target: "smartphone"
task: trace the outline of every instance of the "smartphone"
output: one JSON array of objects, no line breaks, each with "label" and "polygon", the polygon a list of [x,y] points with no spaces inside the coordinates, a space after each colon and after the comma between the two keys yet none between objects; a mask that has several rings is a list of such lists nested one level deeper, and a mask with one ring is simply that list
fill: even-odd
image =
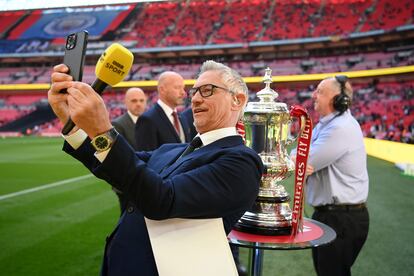
[{"label": "smartphone", "polygon": [[[85,29],[84,31],[73,33],[67,36],[65,46],[65,51],[63,63],[68,66],[69,70],[68,74],[72,76],[74,81],[81,81],[83,73],[83,68],[88,39],[88,33]],[[59,92],[62,93],[66,93],[66,89],[64,89]]]}]

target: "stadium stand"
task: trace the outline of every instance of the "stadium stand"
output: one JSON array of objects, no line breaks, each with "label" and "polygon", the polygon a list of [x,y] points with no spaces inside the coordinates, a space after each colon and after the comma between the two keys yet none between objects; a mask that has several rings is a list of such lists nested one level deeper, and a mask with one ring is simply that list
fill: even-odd
[{"label": "stadium stand", "polygon": [[252,1],[242,0],[220,1],[206,1],[160,2],[117,6],[68,9],[35,10],[27,14],[20,12],[9,12],[0,14],[2,22],[2,36],[9,40],[51,40],[55,43],[63,43],[62,37],[78,29],[88,29],[92,38],[97,40],[110,33],[110,38],[136,42],[138,48],[173,46],[221,44],[330,36],[346,36],[356,32],[368,32],[378,30],[390,30],[413,23],[414,3],[410,0],[392,1],[380,0],[376,1],[368,0],[310,0],[305,2],[297,0],[256,0]]},{"label": "stadium stand", "polygon": [[258,0],[249,1],[245,0],[230,2],[226,10],[223,14],[222,19],[216,32],[212,36],[211,40],[213,44],[228,43],[254,41],[259,41],[261,33],[263,29],[263,22],[270,12],[269,7],[269,1]]},{"label": "stadium stand", "polygon": [[[177,71],[187,79],[194,79],[201,61],[211,58],[224,62],[237,70],[245,77],[262,76],[267,65],[272,68],[274,76],[282,76],[355,71],[414,65],[414,46],[405,35],[404,30],[413,30],[414,4],[411,0],[392,1],[382,0],[245,0],[209,1],[187,0],[180,1],[151,2],[126,5],[96,6],[80,8],[6,12],[0,12],[0,60],[7,61],[0,63],[0,84],[45,84],[49,82],[52,65],[61,62],[63,39],[70,32],[86,28],[90,34],[90,51],[94,52],[84,67],[84,82],[92,83],[95,78],[94,69],[99,52],[113,41],[119,41],[133,50],[138,56],[126,81],[155,80],[162,71],[170,70]],[[356,81],[353,111],[367,137],[412,143],[414,139],[413,82],[404,78],[389,78],[378,76]],[[29,90],[25,92],[0,91],[0,131],[19,131],[34,134],[50,135],[58,133],[61,127],[57,121],[47,116],[46,94]],[[311,93],[315,85],[304,82],[284,87],[278,84],[279,100],[290,105],[300,103],[312,111]],[[109,107],[111,118],[124,112],[119,88],[105,92],[104,99]],[[395,33],[399,36],[396,42],[386,44],[387,38],[377,43],[378,35],[391,36]],[[150,104],[156,101],[155,87],[149,87],[145,89],[150,96]],[[372,43],[359,46],[353,39],[359,36]],[[259,89],[260,85],[251,85],[252,98]],[[233,45],[238,45],[234,52],[226,51]],[[262,53],[261,46],[274,47]],[[337,46],[327,47],[328,43],[337,41]],[[308,41],[318,41],[312,46],[307,47]],[[206,47],[211,46],[217,47],[210,53]],[[284,48],[282,53],[278,47],[280,43]],[[181,52],[186,46],[187,52]],[[155,59],[152,53],[158,53]],[[41,118],[33,124],[37,117]]]},{"label": "stadium stand", "polygon": [[[353,55],[330,56],[318,57],[311,57],[306,59],[300,58],[254,61],[231,61],[227,62],[229,66],[236,68],[244,76],[264,75],[264,69],[268,66],[273,69],[273,75],[286,75],[312,73],[322,73],[363,70],[401,66],[414,65],[414,59],[413,51],[399,51],[397,52],[386,52],[364,53]],[[177,71],[186,79],[192,79],[196,76],[199,65],[182,63],[174,64],[154,64],[144,63],[139,65],[134,65],[127,80],[147,80],[156,79],[161,72],[168,70]],[[9,68],[7,72],[0,72],[0,83],[49,83],[51,67],[40,68]],[[92,83],[95,78],[95,66],[89,65],[84,67],[83,80],[88,83]]]},{"label": "stadium stand", "polygon": [[216,26],[217,22],[221,21],[223,11],[226,6],[226,1],[207,1],[206,3],[202,2],[191,2],[186,6],[182,3],[183,12],[179,14],[175,28],[164,40],[163,46],[192,45],[202,45],[207,43]]},{"label": "stadium stand", "polygon": [[176,16],[180,11],[180,4],[176,2],[162,2],[158,3],[146,3],[142,10],[142,12],[138,14],[132,20],[131,26],[129,26],[130,30],[122,39],[127,41],[132,40],[136,41],[138,47],[152,47],[159,46],[160,43],[165,36],[170,26],[175,23]]}]

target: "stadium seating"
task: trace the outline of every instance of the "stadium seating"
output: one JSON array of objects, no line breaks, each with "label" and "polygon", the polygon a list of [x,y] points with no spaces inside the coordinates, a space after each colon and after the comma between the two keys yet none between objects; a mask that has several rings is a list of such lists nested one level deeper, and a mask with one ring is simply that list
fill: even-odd
[{"label": "stadium seating", "polygon": [[[86,8],[38,10],[21,12],[0,12],[0,54],[15,53],[35,53],[59,48],[65,34],[53,31],[57,26],[60,31],[70,31],[67,26],[72,26],[77,16],[88,15],[84,22],[95,23],[88,28],[91,41],[122,40],[137,48],[152,48],[161,47],[242,43],[331,36],[343,39],[354,33],[376,31],[392,31],[397,27],[413,24],[414,4],[412,0],[391,1],[383,0],[254,0],[203,1],[189,0],[185,1],[168,1]],[[410,48],[383,49],[379,47],[375,50],[362,51],[357,54],[336,54],[320,53],[308,56],[302,55],[292,58],[261,58],[224,56],[219,58],[246,77],[263,75],[267,66],[271,67],[274,76],[299,74],[308,74],[353,71],[410,65],[414,64],[414,51]],[[414,135],[413,82],[384,81],[380,77],[378,83],[356,83],[353,111],[367,137],[407,142],[412,142]],[[171,62],[160,60],[136,62],[126,80],[154,80],[165,70],[177,71],[186,79],[193,79],[197,74],[201,58],[192,60],[181,57]],[[38,101],[46,98],[46,95],[35,95],[30,92],[25,95],[0,95],[0,126],[27,115],[34,110]],[[0,84],[15,84],[48,83],[50,79],[51,66],[46,62],[40,66],[26,66],[22,64],[15,64],[0,71]],[[312,110],[312,101],[310,97],[313,87],[280,87],[279,100],[291,104],[300,103]],[[105,93],[104,98],[109,107],[111,118],[116,117],[124,112],[121,93]],[[48,122],[36,125],[36,133],[55,133],[61,127],[55,119]],[[84,69],[84,82],[91,83],[95,80],[94,65],[86,65]],[[157,98],[152,92],[148,103],[153,104]]]},{"label": "stadium seating", "polygon": [[391,30],[397,27],[413,23],[414,4],[412,0],[391,1],[383,0],[372,1],[364,0],[310,0],[306,1],[294,0],[240,0],[222,1],[213,1],[153,2],[126,5],[124,9],[101,9],[91,12],[87,9],[69,10],[48,10],[47,12],[36,10],[23,15],[19,12],[0,13],[0,39],[8,33],[7,40],[31,40],[50,41],[54,43],[63,43],[63,37],[74,30],[72,25],[76,25],[79,30],[85,28],[89,30],[92,39],[99,39],[108,33],[120,40],[136,42],[139,48],[233,43],[329,36],[347,36],[352,33],[379,30]]},{"label": "stadium seating", "polygon": [[209,38],[213,32],[215,27],[215,24],[220,21],[226,5],[225,1],[208,1],[204,2],[198,1],[198,2],[190,2],[188,7],[182,7],[184,11],[180,13],[174,30],[165,38],[165,42],[160,46],[201,45],[207,44]]},{"label": "stadium seating", "polygon": [[386,30],[390,30],[402,25],[413,23],[414,2],[410,0],[388,1],[383,0],[377,2],[375,7],[369,11],[364,24],[361,29],[361,33],[362,32],[381,29]]},{"label": "stadium seating", "polygon": [[360,94],[357,94],[356,101],[354,105],[355,114],[359,121],[365,136],[380,139],[385,139],[394,141],[414,143],[414,81],[403,83],[386,83],[374,84],[370,87],[366,89],[360,90]]},{"label": "stadium seating", "polygon": [[245,0],[230,2],[223,15],[216,32],[212,35],[212,39],[211,41],[213,44],[258,41],[260,40],[260,35],[263,29],[263,22],[267,17],[267,16],[270,11],[269,1],[259,0],[253,0],[251,1]]},{"label": "stadium seating", "polygon": [[[354,91],[353,104],[351,110],[361,125],[364,136],[380,139],[410,143],[414,143],[414,81],[402,82],[392,82],[374,83],[360,84],[358,83],[354,85]],[[35,110],[34,104],[42,99],[46,100],[46,95],[13,95],[6,97],[0,97],[0,102],[3,106],[0,110],[0,126],[17,119]],[[278,101],[287,103],[289,106],[295,104],[301,104],[309,110],[314,123],[318,122],[318,117],[313,110],[313,103],[310,96],[312,94],[314,87],[304,87],[298,86],[298,89],[286,88],[280,85],[274,84],[273,87],[279,94]],[[118,92],[108,92],[104,94],[104,99],[109,110],[111,119],[113,119],[125,112],[125,108],[123,104],[123,94]],[[33,133],[43,133],[45,130],[45,135],[57,134],[61,128],[60,124],[56,119],[37,126]],[[149,96],[148,102],[149,106],[155,103],[157,99],[155,91],[146,92]],[[258,91],[252,90],[251,94],[252,96]]]},{"label": "stadium seating", "polygon": [[121,38],[124,40],[133,40],[137,42],[137,47],[154,47],[159,45],[165,36],[166,32],[171,25],[175,22],[176,16],[179,13],[181,5],[176,2],[161,2],[159,3],[147,3],[140,14],[135,18],[132,27],[133,29]]}]

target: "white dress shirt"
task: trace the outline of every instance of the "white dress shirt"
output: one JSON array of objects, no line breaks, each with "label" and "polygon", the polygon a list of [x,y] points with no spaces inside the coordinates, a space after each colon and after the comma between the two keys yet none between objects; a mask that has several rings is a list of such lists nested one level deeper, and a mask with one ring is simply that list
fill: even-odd
[{"label": "white dress shirt", "polygon": [[[367,167],[367,158],[361,129],[358,123],[351,114],[348,110],[342,115],[337,117],[338,111],[321,118],[319,122],[313,130],[308,163],[314,167],[314,173],[307,178],[306,191],[307,202],[313,206],[320,206],[330,204],[356,204],[366,202],[368,196],[369,182]],[[296,153],[293,151],[291,155]]]}]

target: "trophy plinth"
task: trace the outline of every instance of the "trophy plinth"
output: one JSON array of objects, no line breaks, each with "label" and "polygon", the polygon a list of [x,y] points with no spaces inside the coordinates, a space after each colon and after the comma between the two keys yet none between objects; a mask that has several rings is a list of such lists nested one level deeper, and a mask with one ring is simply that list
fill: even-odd
[{"label": "trophy plinth", "polygon": [[261,158],[265,168],[260,184],[258,197],[250,210],[245,213],[235,226],[237,230],[250,233],[268,235],[288,235],[291,231],[291,226],[292,212],[290,206],[290,197],[285,188],[280,182],[290,176],[294,170],[295,165],[288,155],[287,150],[287,145],[291,142],[290,135],[290,126],[292,121],[286,104],[274,101],[279,95],[269,87],[272,82],[271,70],[267,67],[263,81],[266,85],[264,89],[257,93],[260,102],[248,102],[245,112],[244,119],[246,137],[246,145],[256,151]]}]

